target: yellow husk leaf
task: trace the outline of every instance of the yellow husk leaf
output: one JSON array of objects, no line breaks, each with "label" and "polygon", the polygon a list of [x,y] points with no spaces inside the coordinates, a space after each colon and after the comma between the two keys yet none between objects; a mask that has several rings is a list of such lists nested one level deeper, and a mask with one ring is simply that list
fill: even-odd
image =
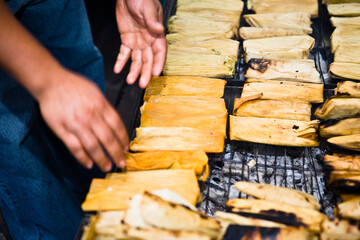
[{"label": "yellow husk leaf", "polygon": [[194,33],[174,33],[170,34],[167,34],[166,37],[167,43],[170,44],[179,41],[203,41],[213,39],[228,39],[230,38],[225,36],[228,34],[224,33],[215,34],[209,33],[202,33],[198,34]]},{"label": "yellow husk leaf", "polygon": [[173,96],[149,95],[151,96],[146,96],[145,102],[150,103],[154,103],[175,104],[180,104],[178,105],[184,104],[182,103],[187,104],[191,103],[195,104],[199,103],[200,104],[207,104],[211,103],[216,105],[220,104],[225,106],[225,103],[223,98],[219,98],[203,96]]},{"label": "yellow husk leaf", "polygon": [[360,26],[352,25],[354,26],[348,25],[344,25],[346,26],[337,27],[334,31],[331,36],[331,48],[333,53],[335,52],[336,48],[340,45],[358,45],[360,42]]},{"label": "yellow husk leaf", "polygon": [[360,134],[360,118],[350,118],[346,119],[343,119],[338,122],[334,124],[329,126],[325,125],[321,125],[320,128],[319,132],[320,136],[326,138],[336,136],[349,135],[356,134]]},{"label": "yellow husk leaf", "polygon": [[199,129],[195,128],[179,127],[147,127],[145,128],[137,128],[136,133],[137,137],[130,143],[130,149],[133,151],[151,151],[158,150],[181,151],[195,151],[202,150],[206,152],[210,152],[219,153],[223,151],[224,145],[224,140],[225,136],[220,132]]},{"label": "yellow husk leaf", "polygon": [[279,14],[252,14],[244,15],[244,18],[248,24],[252,27],[259,27],[278,28],[294,30],[300,30],[310,34],[312,33],[310,14],[302,12],[293,12],[295,13]]},{"label": "yellow husk leaf", "polygon": [[209,173],[208,171],[208,158],[204,151],[199,151],[190,152],[175,151],[150,151],[152,152],[132,153],[125,153],[126,159],[126,169],[129,171],[159,170],[160,169],[193,169],[199,180],[206,181]]},{"label": "yellow husk leaf", "polygon": [[344,219],[340,219],[336,218],[333,220],[327,219],[322,223],[322,227],[323,231],[321,235],[321,240],[357,240],[360,234],[360,222],[358,221],[351,221]]},{"label": "yellow husk leaf", "polygon": [[358,197],[342,203],[337,204],[337,211],[338,215],[340,218],[344,218],[356,220],[360,220],[360,197]]},{"label": "yellow husk leaf", "polygon": [[348,149],[356,151],[360,151],[360,134],[353,134],[355,135],[339,136],[333,137],[328,139],[327,142],[333,144],[342,148]]},{"label": "yellow husk leaf", "polygon": [[300,36],[307,35],[307,33],[302,30],[292,29],[274,28],[270,28],[250,27],[241,27],[239,30],[239,35],[242,39],[246,40],[253,39],[257,39],[274,37],[293,36]]},{"label": "yellow husk leaf", "polygon": [[298,100],[305,101],[313,103],[319,103],[323,102],[323,85],[321,84],[303,83],[288,81],[267,80],[257,79],[247,79],[244,85],[241,97],[247,97],[259,94],[263,94],[261,99],[284,100],[289,100],[287,101]]},{"label": "yellow husk leaf", "polygon": [[144,100],[145,102],[148,97],[153,95],[170,96],[187,96],[210,97],[219,98],[223,97],[226,81],[219,79],[198,77],[188,76],[162,76],[160,77],[152,77],[150,82],[145,91]]},{"label": "yellow husk leaf", "polygon": [[286,146],[318,146],[317,136],[316,131],[320,121],[301,121],[281,119],[267,118],[244,117],[230,116],[230,140],[244,141],[267,144]]},{"label": "yellow husk leaf", "polygon": [[331,77],[341,79],[360,80],[360,64],[352,63],[346,63],[334,62],[330,64],[329,69],[329,73]]},{"label": "yellow husk leaf", "polygon": [[339,45],[336,49],[334,55],[334,60],[335,62],[354,63],[360,64],[360,43],[359,41],[359,45]]},{"label": "yellow husk leaf", "polygon": [[337,4],[328,4],[327,7],[329,14],[329,15],[338,16],[344,16],[348,17],[355,16],[359,16],[360,14],[360,3],[341,3]]},{"label": "yellow husk leaf", "polygon": [[324,157],[324,164],[327,166],[331,167],[332,170],[337,171],[347,171],[360,172],[360,156],[358,155],[353,156],[351,155],[343,155],[339,156],[335,155],[330,155],[326,154]]},{"label": "yellow husk leaf", "polygon": [[338,83],[336,88],[334,89],[335,93],[335,95],[347,95],[351,97],[360,98],[360,83],[355,82],[351,81],[343,81]]},{"label": "yellow husk leaf", "polygon": [[180,7],[185,8],[192,8],[207,9],[214,10],[212,9],[219,10],[240,11],[242,11],[244,6],[244,2],[240,0],[225,0],[221,1],[213,0],[195,0],[197,1],[191,0],[181,0],[177,1],[177,7],[180,8]]},{"label": "yellow husk leaf", "polygon": [[360,98],[348,98],[338,97],[334,97],[332,98],[328,98],[323,105],[316,109],[314,115],[319,118],[324,120],[335,119],[340,119],[360,116]]},{"label": "yellow husk leaf", "polygon": [[145,191],[151,191],[165,189],[173,191],[181,196],[191,204],[195,205],[200,194],[198,183],[195,175],[194,170],[182,170],[164,170],[144,171],[140,171],[121,173],[114,173],[110,175],[108,179],[93,179],[85,201],[82,205],[82,209],[85,211],[112,210],[123,210],[128,208],[127,199],[137,194],[141,194]]},{"label": "yellow husk leaf", "polygon": [[360,17],[331,17],[330,20],[333,26],[336,27],[341,27],[349,25],[352,26],[352,25],[359,26],[360,24]]}]

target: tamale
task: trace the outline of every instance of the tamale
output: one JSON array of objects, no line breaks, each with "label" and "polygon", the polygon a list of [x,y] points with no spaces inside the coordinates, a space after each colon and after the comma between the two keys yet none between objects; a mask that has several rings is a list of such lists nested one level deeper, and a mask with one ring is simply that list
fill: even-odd
[{"label": "tamale", "polygon": [[352,134],[354,135],[338,136],[327,139],[327,142],[342,148],[348,149],[356,151],[360,151],[360,134]]},{"label": "tamale", "polygon": [[228,39],[208,39],[210,40],[198,41],[179,41],[172,43],[168,44],[168,52],[172,53],[181,54],[200,54],[223,55],[232,55],[237,56],[239,48],[239,42],[234,40]]},{"label": "tamale", "polygon": [[355,82],[351,81],[343,81],[337,83],[337,87],[334,89],[335,93],[335,95],[346,95],[351,97],[360,98],[360,83]]},{"label": "tamale", "polygon": [[177,7],[180,8],[191,8],[191,9],[195,8],[199,9],[222,10],[235,11],[239,12],[240,10],[240,16],[242,11],[244,6],[244,2],[240,0],[224,0],[220,2],[219,1],[209,0],[199,0],[195,1],[191,0],[181,0],[177,1]]},{"label": "tamale", "polygon": [[242,225],[235,225],[231,224],[226,230],[226,232],[224,235],[223,240],[235,240],[233,239],[242,240],[261,240],[265,239],[280,240],[296,239],[297,240],[314,240],[318,238],[304,229],[300,228],[290,227],[279,228],[275,227],[268,227],[270,228],[262,227],[258,227]]},{"label": "tamale", "polygon": [[329,14],[329,15],[338,16],[352,17],[353,16],[360,16],[360,3],[341,3],[337,4],[328,4],[327,7]]},{"label": "tamale", "polygon": [[334,53],[338,46],[341,45],[358,45],[360,41],[360,25],[352,25],[354,26],[348,25],[344,25],[346,26],[337,27],[333,32],[331,36],[331,48],[333,53]]},{"label": "tamale", "polygon": [[150,191],[162,189],[168,189],[175,192],[192,204],[195,205],[200,195],[198,183],[195,175],[194,170],[188,170],[178,169],[176,170],[166,170],[140,171],[111,174],[110,178],[106,179],[93,179],[85,201],[82,205],[82,209],[85,211],[110,210],[122,210],[129,207],[125,200],[134,195],[140,194],[146,190]]},{"label": "tamale", "polygon": [[245,53],[245,60],[248,61],[255,55],[261,55],[257,58],[288,60],[286,59],[296,59],[295,57],[302,59],[307,58],[306,54],[313,48],[315,42],[313,37],[308,36],[287,36],[283,37],[277,37],[258,39],[252,39],[243,41],[243,46]]},{"label": "tamale", "polygon": [[141,115],[141,122],[140,127],[188,127],[221,132],[224,136],[226,135],[227,115],[227,111],[224,103],[216,104],[213,102],[206,103],[197,101],[199,102],[176,104],[175,108],[173,104],[159,103],[149,103],[145,102]]},{"label": "tamale", "polygon": [[335,62],[354,63],[360,64],[360,43],[359,41],[359,45],[342,45],[342,44],[337,47],[334,54],[334,60]]},{"label": "tamale", "polygon": [[172,75],[191,76],[195,75],[196,76],[226,78],[232,77],[235,73],[235,65],[237,61],[237,56],[233,55],[229,56],[213,55],[209,55],[201,54],[203,55],[187,54],[182,53],[180,54],[173,54],[168,52],[166,62],[163,70],[163,74],[168,76]]},{"label": "tamale", "polygon": [[193,96],[210,97],[219,98],[223,96],[225,87],[226,81],[219,79],[208,78],[188,76],[163,76],[159,77],[152,77],[150,82],[145,91],[144,100],[145,102],[148,97],[153,95],[170,96]]},{"label": "tamale", "polygon": [[293,36],[298,36],[307,35],[307,33],[302,30],[292,29],[275,28],[271,28],[265,27],[267,28],[257,27],[241,27],[239,30],[239,34],[241,38],[245,40],[252,39],[257,39],[274,37]]},{"label": "tamale", "polygon": [[351,221],[344,219],[340,219],[336,218],[333,220],[327,219],[322,223],[322,227],[323,231],[321,234],[321,240],[357,240],[359,239],[360,231],[360,221]]},{"label": "tamale", "polygon": [[346,119],[343,119],[333,124],[329,123],[325,123],[321,125],[320,124],[320,128],[319,133],[321,137],[327,138],[337,136],[351,135],[356,134],[360,134],[360,118],[350,118]]},{"label": "tamale", "polygon": [[323,105],[316,109],[314,115],[319,118],[324,120],[350,118],[360,116],[360,98],[356,98],[336,97],[331,97],[327,99]]},{"label": "tamale", "polygon": [[343,191],[356,193],[360,193],[360,175],[354,175],[356,174],[351,175],[347,174],[350,176],[342,176],[340,175],[337,179],[334,177],[335,181],[334,179],[330,184],[330,180],[329,183],[330,185],[334,187],[339,189]]},{"label": "tamale", "polygon": [[266,80],[258,79],[247,79],[244,85],[241,97],[247,97],[259,94],[263,94],[262,95],[261,99],[284,100],[290,101],[293,100],[297,100],[306,101],[312,103],[319,103],[323,102],[323,85],[321,84],[303,83],[287,81]]},{"label": "tamale", "polygon": [[245,21],[252,27],[262,27],[275,28],[290,29],[294,30],[294,29],[303,31],[306,33],[311,34],[312,32],[310,14],[302,12],[291,12],[293,13],[281,14],[250,14],[244,15]]},{"label": "tamale", "polygon": [[[357,183],[353,186],[358,187],[359,187],[360,183],[360,174],[359,172],[351,171],[343,171],[337,170],[335,171],[331,171],[329,177],[328,184],[338,188],[345,187],[347,187],[351,185],[351,181]],[[347,189],[343,189],[341,190],[345,190]]]},{"label": "tamale", "polygon": [[170,33],[203,33],[216,34],[214,35],[225,33],[227,38],[231,38],[237,34],[238,23],[228,22],[215,21],[207,20],[195,19],[181,18],[175,15],[170,17],[168,21],[168,29]]},{"label": "tamale", "polygon": [[189,152],[173,151],[150,151],[152,152],[132,153],[125,153],[126,159],[126,169],[129,171],[158,170],[156,169],[193,169],[199,180],[206,181],[209,173],[208,170],[208,158],[204,151],[199,151]]},{"label": "tamale", "polygon": [[179,127],[147,127],[143,128],[137,128],[136,133],[137,137],[130,143],[130,149],[133,151],[149,151],[158,150],[181,151],[194,151],[201,150],[208,152],[219,153],[223,151],[224,145],[224,140],[225,136],[220,132],[199,129],[195,128]]},{"label": "tamale", "polygon": [[339,217],[342,218],[352,219],[356,220],[360,220],[360,197],[356,198],[355,198],[348,201],[337,204],[337,212]]},{"label": "tamale", "polygon": [[226,205],[232,208],[231,211],[236,212],[240,215],[246,216],[250,216],[277,222],[285,224],[290,226],[303,227],[307,228],[311,231],[316,233],[320,232],[320,225],[327,216],[316,210],[295,206],[288,204],[275,201],[252,199],[231,199],[227,201]]},{"label": "tamale", "polygon": [[354,194],[345,192],[340,192],[340,194],[339,194],[342,201],[348,201],[354,198],[360,197],[360,194],[358,193],[356,194],[355,192]]},{"label": "tamale", "polygon": [[321,206],[317,200],[314,196],[297,190],[284,187],[275,186],[268,184],[263,184],[243,181],[239,181],[235,183],[236,189],[246,194],[254,197],[259,199],[275,201],[292,205],[302,207],[319,210]]},{"label": "tamale", "polygon": [[315,66],[314,60],[278,60],[256,59],[252,59],[248,62],[249,66],[246,72],[245,77],[249,78],[272,79],[278,79],[295,81],[302,82],[317,83],[321,83],[320,75]]},{"label": "tamale", "polygon": [[[146,240],[155,240],[153,239],[160,240],[211,240],[211,237],[204,234],[199,233],[195,232],[180,230],[165,230],[156,228],[150,229],[145,229],[135,228],[131,227],[133,228],[129,228],[125,231],[125,239],[134,240],[139,240],[137,239]],[[116,236],[115,240],[119,239],[123,240],[124,238],[118,238],[118,236]],[[106,240],[110,240],[108,239],[103,239]]]},{"label": "tamale", "polygon": [[212,103],[216,105],[220,105],[220,104],[225,106],[225,102],[223,98],[219,98],[202,96],[176,96],[168,95],[164,96],[160,95],[150,95],[146,96],[146,102],[149,103],[154,103],[175,104],[182,104],[197,103],[201,104]]},{"label": "tamale", "polygon": [[230,140],[244,141],[285,146],[318,146],[319,144],[316,132],[319,122],[317,121],[299,121],[282,119],[266,118],[244,117],[230,116]]},{"label": "tamale", "polygon": [[243,117],[260,117],[273,118],[294,120],[305,121],[310,121],[311,115],[311,104],[307,102],[303,101],[295,101],[273,100],[262,100],[261,98],[262,94],[254,95],[254,96],[238,98],[234,100],[234,108],[233,115]]},{"label": "tamale", "polygon": [[203,41],[213,39],[229,39],[224,36],[226,35],[225,33],[220,35],[213,35],[205,33],[201,34],[191,33],[170,33],[172,34],[167,34],[166,37],[167,43],[170,44],[179,41]]},{"label": "tamale", "polygon": [[322,0],[322,4],[332,4],[347,3],[353,3],[360,2],[359,0]]},{"label": "tamale", "polygon": [[336,27],[340,27],[350,25],[360,25],[360,17],[331,17],[330,20],[333,26]]},{"label": "tamale", "polygon": [[300,1],[288,0],[248,0],[247,2],[247,6],[249,10],[254,10],[256,14],[269,13],[282,13],[305,12],[311,14],[311,17],[317,17],[318,15],[318,1],[316,0],[304,0]]},{"label": "tamale", "polygon": [[360,80],[360,64],[350,63],[346,63],[334,62],[330,64],[329,69],[329,73],[331,77],[341,79],[345,79]]}]

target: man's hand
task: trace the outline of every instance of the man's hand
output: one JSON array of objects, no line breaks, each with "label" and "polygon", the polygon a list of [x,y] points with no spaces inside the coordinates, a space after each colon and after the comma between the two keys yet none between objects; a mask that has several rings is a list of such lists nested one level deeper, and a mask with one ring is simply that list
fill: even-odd
[{"label": "man's hand", "polygon": [[116,10],[116,16],[122,44],[120,48],[120,52],[114,67],[114,72],[119,74],[131,56],[132,62],[127,80],[128,84],[133,84],[141,73],[139,84],[140,87],[145,88],[148,84],[152,76],[156,76],[160,75],[164,65],[166,57],[166,42],[164,34],[164,28],[162,24],[163,18],[162,6],[158,0],[118,0]]}]

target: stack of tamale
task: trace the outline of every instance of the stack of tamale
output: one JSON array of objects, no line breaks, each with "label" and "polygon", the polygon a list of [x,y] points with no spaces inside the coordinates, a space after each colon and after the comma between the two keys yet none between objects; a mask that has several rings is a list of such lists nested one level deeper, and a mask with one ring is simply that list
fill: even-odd
[{"label": "stack of tamale", "polygon": [[166,37],[168,42],[167,60],[163,72],[164,75],[176,75],[214,77],[232,77],[235,72],[235,66],[238,56],[239,42],[231,39],[237,35],[240,22],[240,18],[244,3],[240,0],[226,0],[220,2],[216,0],[202,0],[196,1],[182,0],[177,2],[177,6],[176,15],[169,17],[168,27],[169,33]]}]

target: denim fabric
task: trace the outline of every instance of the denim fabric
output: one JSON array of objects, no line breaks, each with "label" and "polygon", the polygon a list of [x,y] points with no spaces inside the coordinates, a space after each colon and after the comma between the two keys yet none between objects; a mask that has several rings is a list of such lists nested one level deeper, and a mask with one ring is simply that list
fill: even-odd
[{"label": "denim fabric", "polygon": [[[92,178],[105,176],[97,167],[89,171],[80,166],[61,142],[48,128],[41,117],[37,103],[28,92],[6,74],[0,70],[0,204],[11,234],[14,239],[73,239],[82,216],[80,205],[87,191]],[[104,91],[105,87],[102,57],[93,43],[89,24],[83,0],[8,0],[7,4],[18,19],[65,67],[82,74],[92,80]]]}]

